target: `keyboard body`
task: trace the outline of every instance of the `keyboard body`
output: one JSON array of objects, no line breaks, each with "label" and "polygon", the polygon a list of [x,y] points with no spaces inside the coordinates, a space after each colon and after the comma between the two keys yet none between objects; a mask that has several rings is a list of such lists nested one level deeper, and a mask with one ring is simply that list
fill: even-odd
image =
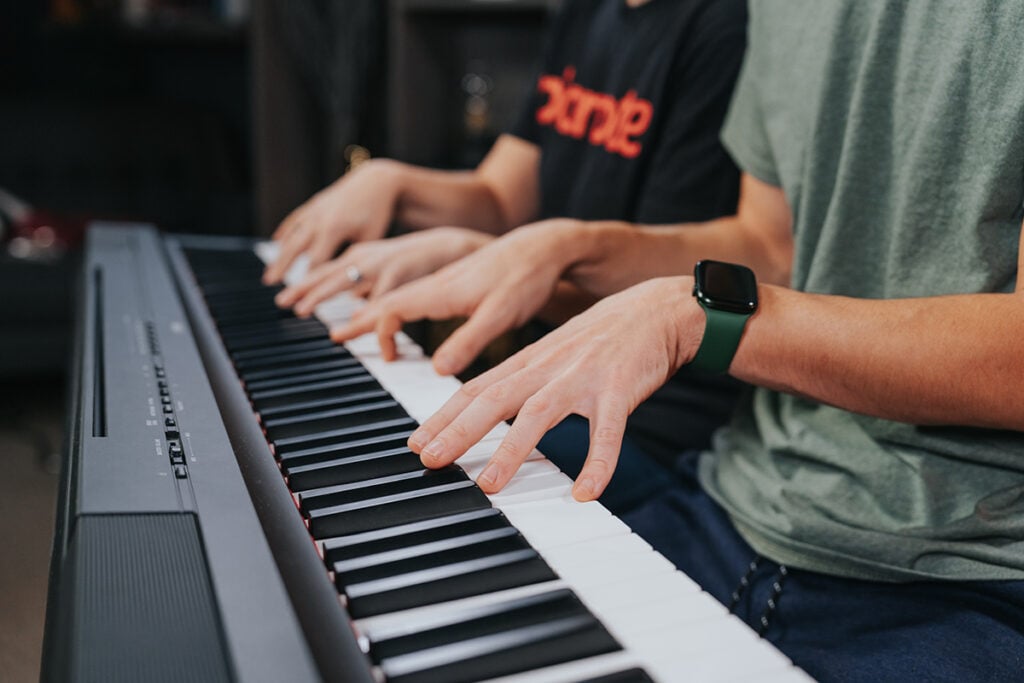
[{"label": "keyboard body", "polygon": [[[361,302],[342,296],[319,307],[316,320],[302,321],[272,306],[274,290],[258,284],[263,262],[274,257],[273,246],[230,238],[166,237],[144,225],[95,225],[89,232],[82,274],[67,449],[53,558],[44,655],[44,680],[337,681],[545,681],[804,680],[808,678],[598,504],[572,501],[569,480],[536,451],[506,490],[488,497],[473,482],[508,427],[500,425],[450,469],[427,472],[404,446],[404,438],[458,388],[458,381],[436,376],[419,348],[403,335],[400,361],[384,364],[372,335],[338,347],[327,340],[326,328],[349,317]],[[301,264],[288,277],[301,277]]]}]

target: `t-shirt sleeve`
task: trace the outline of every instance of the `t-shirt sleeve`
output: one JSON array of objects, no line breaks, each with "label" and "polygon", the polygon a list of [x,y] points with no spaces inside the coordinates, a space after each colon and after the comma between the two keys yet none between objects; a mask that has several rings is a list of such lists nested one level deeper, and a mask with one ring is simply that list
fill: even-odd
[{"label": "t-shirt sleeve", "polygon": [[661,123],[655,149],[651,154],[634,214],[637,221],[645,223],[662,223],[709,220],[733,212],[737,202],[739,179],[738,170],[722,146],[719,134],[741,63],[746,40],[744,3],[728,1],[718,5],[715,12],[703,18],[683,39],[676,57],[668,87],[664,119]]},{"label": "t-shirt sleeve", "polygon": [[757,13],[751,15],[749,31],[750,41],[721,135],[722,142],[741,170],[773,186],[781,186],[781,181],[763,117],[758,66],[763,58],[759,51],[756,27]]}]

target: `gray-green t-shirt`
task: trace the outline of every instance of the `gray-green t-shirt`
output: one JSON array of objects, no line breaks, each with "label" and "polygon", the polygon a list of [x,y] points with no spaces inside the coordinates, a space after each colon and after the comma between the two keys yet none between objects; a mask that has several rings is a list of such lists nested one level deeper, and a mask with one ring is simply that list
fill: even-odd
[{"label": "gray-green t-shirt", "polygon": [[[798,290],[865,298],[895,298],[1014,290],[1024,194],[1024,2],[1000,0],[752,0],[748,53],[723,134],[725,144],[744,171],[783,189],[793,213],[796,246],[792,285]],[[701,481],[757,551],[792,566],[850,577],[889,580],[923,578],[1024,579],[1024,434],[952,427],[928,428],[867,417],[786,394],[758,389],[733,425],[719,433],[714,452],[701,459]]]}]

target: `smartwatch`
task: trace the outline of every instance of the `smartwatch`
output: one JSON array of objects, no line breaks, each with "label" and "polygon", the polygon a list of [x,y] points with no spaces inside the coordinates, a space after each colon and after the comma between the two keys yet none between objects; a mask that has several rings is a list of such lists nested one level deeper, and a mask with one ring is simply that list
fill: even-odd
[{"label": "smartwatch", "polygon": [[747,321],[757,308],[758,302],[756,278],[751,270],[745,266],[703,259],[695,265],[693,295],[706,313],[706,324],[703,338],[691,365],[697,368],[716,373],[724,373],[728,370],[740,341]]}]

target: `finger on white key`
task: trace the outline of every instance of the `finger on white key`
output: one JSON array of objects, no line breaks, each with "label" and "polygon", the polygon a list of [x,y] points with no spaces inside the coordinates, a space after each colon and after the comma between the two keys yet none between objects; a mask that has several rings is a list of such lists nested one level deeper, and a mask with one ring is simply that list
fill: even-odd
[{"label": "finger on white key", "polygon": [[265,264],[269,264],[276,260],[280,252],[280,242],[268,240],[259,242],[255,245],[254,250],[257,255]]},{"label": "finger on white key", "polygon": [[[552,463],[538,455],[530,454],[520,467],[515,476],[519,478],[523,478],[560,473],[559,469]],[[467,475],[475,480],[489,461],[489,455],[473,457],[468,453],[457,460],[456,464],[463,468]],[[491,452],[501,441],[489,441]]]},{"label": "finger on white key", "polygon": [[522,478],[514,476],[510,482],[499,492],[488,495],[492,502],[497,506],[546,498],[554,498],[568,496],[571,489],[572,480],[558,470],[539,476]]}]

